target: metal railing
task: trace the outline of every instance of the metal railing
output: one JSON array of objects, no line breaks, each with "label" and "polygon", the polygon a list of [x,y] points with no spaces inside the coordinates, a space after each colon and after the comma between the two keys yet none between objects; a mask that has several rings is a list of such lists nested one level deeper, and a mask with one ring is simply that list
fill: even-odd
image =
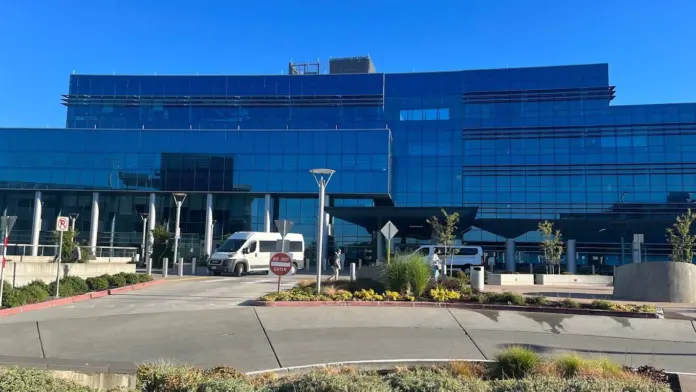
[{"label": "metal railing", "polygon": [[[94,257],[103,258],[121,258],[126,257],[135,260],[135,255],[139,253],[139,248],[135,247],[124,247],[96,246]],[[24,261],[24,257],[30,257],[32,245],[30,244],[17,244],[9,243],[7,247],[7,256],[19,256],[19,262]],[[42,257],[56,257],[57,255],[58,246],[54,244],[52,245],[38,245],[38,252],[37,256]],[[90,250],[89,246],[82,246],[81,248],[89,252]],[[14,257],[9,257],[16,261],[18,260]]]}]

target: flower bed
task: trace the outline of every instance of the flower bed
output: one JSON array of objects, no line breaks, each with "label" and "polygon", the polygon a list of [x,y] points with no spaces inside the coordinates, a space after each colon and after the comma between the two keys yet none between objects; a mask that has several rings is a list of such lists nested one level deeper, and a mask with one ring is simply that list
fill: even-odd
[{"label": "flower bed", "polygon": [[[152,277],[145,274],[123,273],[112,275],[105,275],[98,277],[84,279],[72,276],[68,276],[61,278],[59,288],[59,293],[62,298],[74,296],[116,288],[152,281]],[[40,280],[36,280],[25,286],[14,288],[8,283],[4,282],[2,305],[3,308],[13,308],[31,304],[37,304],[51,299],[55,296],[56,288],[56,283],[54,282],[47,284]]]},{"label": "flower bed", "polygon": [[466,280],[454,279],[447,279],[440,283],[428,285],[422,295],[418,296],[411,292],[401,292],[390,290],[380,290],[381,287],[369,287],[370,281],[359,281],[352,283],[343,281],[335,282],[326,281],[322,285],[322,292],[317,295],[313,281],[302,281],[294,288],[276,293],[270,293],[260,297],[259,301],[269,302],[286,301],[297,301],[356,302],[370,302],[395,301],[443,303],[462,303],[489,304],[533,308],[555,308],[597,310],[601,311],[639,313],[656,313],[656,308],[652,305],[621,304],[605,300],[596,300],[589,304],[581,303],[569,298],[558,300],[549,300],[543,296],[527,297],[512,292],[494,293],[474,293]]},{"label": "flower bed", "polygon": [[[142,364],[137,371],[138,391],[161,392],[197,391],[202,392],[325,392],[338,391],[361,392],[420,392],[443,391],[511,392],[524,391],[552,392],[565,391],[585,392],[604,391],[667,392],[680,388],[674,376],[652,367],[626,368],[605,359],[586,359],[573,354],[547,359],[532,351],[521,347],[511,347],[498,354],[493,362],[475,362],[453,361],[446,365],[394,368],[387,368],[377,371],[345,366],[327,367],[299,374],[288,374],[264,373],[250,376],[224,366],[205,369],[189,366],[175,366],[162,363]],[[18,368],[0,368],[0,388],[5,392],[48,391],[77,392],[96,392],[96,390],[71,381],[58,378],[47,371]]]}]

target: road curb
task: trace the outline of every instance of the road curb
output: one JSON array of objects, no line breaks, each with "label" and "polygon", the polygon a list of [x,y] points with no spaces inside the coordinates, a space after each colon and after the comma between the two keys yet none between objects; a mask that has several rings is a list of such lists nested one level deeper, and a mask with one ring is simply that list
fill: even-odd
[{"label": "road curb", "polygon": [[0,317],[12,315],[32,311],[45,309],[57,306],[80,302],[103,297],[115,294],[122,292],[141,289],[165,283],[168,281],[161,279],[148,282],[140,283],[119,288],[87,293],[75,296],[56,299],[33,304],[24,305],[19,307],[4,309],[0,310]]},{"label": "road curb", "polygon": [[466,309],[481,310],[510,311],[556,314],[562,314],[585,315],[615,317],[651,319],[657,319],[662,318],[656,313],[644,313],[612,311],[593,309],[583,309],[540,307],[511,305],[464,303],[409,302],[405,301],[267,301],[255,300],[250,303],[251,306],[266,307],[324,307],[328,306],[341,307],[401,307],[434,308]]}]

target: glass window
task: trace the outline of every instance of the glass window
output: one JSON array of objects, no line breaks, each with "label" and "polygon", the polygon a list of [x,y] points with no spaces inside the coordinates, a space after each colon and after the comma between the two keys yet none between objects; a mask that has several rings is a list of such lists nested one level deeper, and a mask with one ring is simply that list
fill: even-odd
[{"label": "glass window", "polygon": [[438,119],[441,120],[448,120],[450,119],[450,115],[449,108],[442,108],[438,109]]}]

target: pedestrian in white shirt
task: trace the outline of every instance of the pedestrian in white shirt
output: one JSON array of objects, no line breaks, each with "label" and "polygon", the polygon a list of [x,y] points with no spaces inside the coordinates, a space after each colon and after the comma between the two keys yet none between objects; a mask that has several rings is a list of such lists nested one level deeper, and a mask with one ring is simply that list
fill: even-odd
[{"label": "pedestrian in white shirt", "polygon": [[439,250],[435,249],[431,257],[431,266],[433,270],[434,278],[436,282],[440,279],[439,278],[441,267],[440,259],[438,255],[438,251]]}]

